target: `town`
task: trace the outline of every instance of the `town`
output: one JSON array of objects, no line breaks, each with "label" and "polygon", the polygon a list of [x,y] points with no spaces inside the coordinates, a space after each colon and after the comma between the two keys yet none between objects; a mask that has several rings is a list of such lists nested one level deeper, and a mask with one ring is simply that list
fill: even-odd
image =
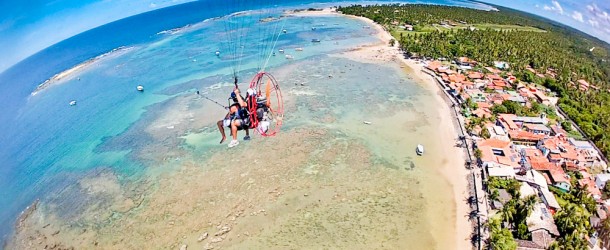
[{"label": "town", "polygon": [[[590,231],[601,226],[601,221],[605,220],[610,209],[610,185],[605,185],[610,178],[605,158],[598,148],[581,134],[578,127],[568,119],[556,105],[558,100],[554,93],[545,87],[521,80],[511,74],[510,65],[505,62],[495,61],[493,67],[481,65],[475,61],[465,57],[456,58],[452,62],[444,58],[437,60],[426,60],[413,55],[413,59],[424,64],[424,72],[432,76],[453,100],[464,121],[464,127],[472,143],[469,149],[476,160],[476,165],[481,171],[482,184],[487,193],[485,201],[478,216],[486,217],[488,229],[493,232],[510,229],[516,232],[518,249],[547,249],[560,235],[582,230]],[[589,249],[599,249],[597,231],[586,237]],[[582,91],[598,88],[583,79],[572,85]],[[554,77],[553,69],[540,73],[528,68],[535,77]]]}]

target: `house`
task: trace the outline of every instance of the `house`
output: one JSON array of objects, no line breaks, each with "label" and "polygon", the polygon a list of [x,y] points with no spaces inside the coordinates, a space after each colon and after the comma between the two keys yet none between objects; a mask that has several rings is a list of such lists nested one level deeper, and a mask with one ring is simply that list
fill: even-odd
[{"label": "house", "polygon": [[530,124],[541,124],[545,125],[548,123],[548,119],[546,118],[546,114],[543,113],[540,117],[525,117],[517,116],[513,117],[513,122],[521,126],[523,124],[529,123]]},{"label": "house", "polygon": [[495,138],[480,141],[477,146],[479,150],[481,150],[482,155],[480,160],[483,167],[487,169],[490,176],[494,176],[506,178],[514,178],[515,174],[515,170],[519,170],[521,166],[519,162],[520,158],[516,152],[512,148],[512,143],[509,141],[500,140]]},{"label": "house", "polygon": [[514,122],[514,120],[513,120],[516,116],[512,114],[499,114],[497,119],[496,124],[503,127],[505,130],[509,131],[513,130],[517,130],[520,128]]},{"label": "house", "polygon": [[405,24],[404,27],[405,30],[409,31],[413,31],[414,29],[415,28],[411,25],[407,24]]},{"label": "house", "polygon": [[550,162],[546,162],[540,161],[542,162],[530,162],[532,169],[536,170],[542,173],[546,179],[548,184],[552,185],[565,191],[569,191],[571,189],[571,185],[569,177],[564,171],[557,163]]},{"label": "house", "polygon": [[560,235],[556,226],[553,218],[551,214],[544,204],[540,203],[535,205],[533,210],[530,215],[526,220],[529,232],[531,233],[532,239],[531,241],[537,245],[545,249],[548,248],[551,243],[555,241],[554,238],[560,236]]},{"label": "house", "polygon": [[471,67],[475,66],[477,63],[477,62],[467,57],[459,57],[456,63],[460,66]]},{"label": "house", "polygon": [[440,66],[441,68],[442,64],[440,61],[431,61],[433,62],[429,62],[425,67],[433,71],[437,71]]},{"label": "house", "polygon": [[[516,176],[517,181],[525,182],[520,186],[527,186],[530,188],[521,188],[520,192],[524,198],[529,195],[536,194],[547,207],[552,214],[553,214],[561,208],[556,199],[554,195],[549,191],[546,179],[543,174],[535,170],[528,170],[525,175],[521,176],[520,175]],[[533,189],[533,191],[528,189]]]},{"label": "house", "polygon": [[536,134],[531,132],[519,130],[510,130],[508,133],[509,137],[513,142],[514,144],[521,145],[535,146],[538,142],[544,138],[545,138],[545,134]]},{"label": "house", "polygon": [[480,118],[489,118],[493,115],[490,109],[486,108],[478,108],[472,112],[472,116],[473,115]]},{"label": "house", "polygon": [[511,95],[508,100],[511,101],[518,103],[522,106],[526,106],[527,102],[527,101],[523,96],[519,95]]},{"label": "house", "polygon": [[468,76],[469,79],[474,80],[481,79],[485,76],[482,73],[478,72],[469,72],[467,76]]},{"label": "house", "polygon": [[550,126],[551,130],[551,136],[564,135],[564,136],[568,134],[567,133],[560,125],[552,125]]},{"label": "house", "polygon": [[517,244],[517,250],[545,250],[546,248],[537,244],[532,241],[528,240],[525,240],[515,239],[515,241]]},{"label": "house", "polygon": [[499,61],[494,61],[494,66],[499,69],[507,69],[509,68],[509,64],[507,62]]},{"label": "house", "polygon": [[490,133],[490,138],[493,138],[505,141],[510,141],[510,139],[507,134],[505,130],[501,127],[496,125],[494,125],[487,128]]},{"label": "house", "polygon": [[548,187],[544,188],[540,188],[540,197],[543,202],[552,213],[554,213],[560,209],[561,209],[561,207],[557,201],[555,197],[548,189]]},{"label": "house", "polygon": [[590,142],[586,141],[577,140],[573,138],[569,138],[568,141],[569,143],[578,149],[595,149],[593,145]]},{"label": "house", "polygon": [[527,131],[536,134],[549,135],[551,134],[551,130],[549,128],[542,124],[535,124],[527,123],[523,125],[523,128]]},{"label": "house", "polygon": [[551,103],[548,97],[543,93],[539,91],[535,91],[537,92],[533,92],[534,97],[535,97],[538,102],[544,105],[550,105]]},{"label": "house", "polygon": [[578,184],[581,188],[585,188],[586,191],[596,200],[601,200],[601,192],[599,188],[597,188],[596,183],[594,179],[588,172],[584,171],[580,172],[583,177],[584,178],[578,179]]},{"label": "house", "polygon": [[565,162],[570,162],[578,164],[581,157],[575,148],[575,147],[568,143],[564,136],[560,136],[558,137],[546,138],[540,141],[537,146],[550,161],[562,164]]},{"label": "house", "polygon": [[608,180],[610,180],[610,174],[606,174],[608,173],[604,174],[600,174],[596,175],[595,180],[595,184],[597,188],[602,189],[604,188]]}]

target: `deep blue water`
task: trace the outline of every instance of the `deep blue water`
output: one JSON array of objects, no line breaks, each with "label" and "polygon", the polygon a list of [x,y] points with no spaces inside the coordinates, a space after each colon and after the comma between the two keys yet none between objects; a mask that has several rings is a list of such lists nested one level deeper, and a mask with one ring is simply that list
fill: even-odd
[{"label": "deep blue water", "polygon": [[[207,19],[221,16],[238,11],[278,6],[274,1],[255,2],[239,0],[219,1],[205,0],[166,8],[123,19],[80,34],[52,46],[15,65],[0,75],[0,208],[0,235],[8,235],[19,212],[38,198],[44,199],[45,193],[54,191],[76,181],[85,173],[93,168],[110,166],[125,176],[132,176],[146,168],[146,164],[128,157],[130,146],[116,147],[115,151],[97,149],[108,139],[126,130],[142,116],[146,107],[168,99],[168,95],[152,94],[140,99],[134,99],[134,82],[147,82],[147,93],[160,92],[175,84],[195,78],[197,68],[229,74],[229,63],[200,55],[220,48],[223,28],[205,24],[194,33],[174,41],[158,32],[201,22]],[[120,57],[111,61],[102,61],[92,70],[87,70],[78,76],[83,79],[77,85],[68,83],[55,86],[36,96],[29,96],[40,83],[54,75],[89,59],[122,46],[132,46],[146,49],[130,52],[130,57]],[[284,0],[279,7],[302,8],[313,6],[317,7],[342,4],[325,1]],[[304,33],[299,36],[289,33],[279,41],[279,45],[287,45],[308,35]],[[480,7],[480,4],[441,0],[427,3]],[[336,30],[332,27],[326,27],[318,35],[330,37]],[[311,53],[323,53],[327,47],[313,48]],[[66,105],[73,98],[78,99],[78,105],[73,107]],[[166,50],[174,45],[179,46],[181,54],[175,54],[176,50]],[[293,29],[299,29],[300,23],[291,23]],[[190,61],[194,58],[198,59],[194,67]],[[117,74],[119,66],[126,69]]]}]

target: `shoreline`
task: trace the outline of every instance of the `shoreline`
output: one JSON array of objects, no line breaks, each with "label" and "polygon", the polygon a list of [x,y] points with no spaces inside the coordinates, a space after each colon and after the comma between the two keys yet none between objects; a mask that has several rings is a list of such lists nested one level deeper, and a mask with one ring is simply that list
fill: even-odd
[{"label": "shoreline", "polygon": [[[358,51],[357,59],[354,56],[342,55],[353,60],[374,61],[383,61],[397,64],[408,74],[413,76],[414,80],[427,90],[433,93],[436,100],[439,105],[438,109],[443,125],[450,124],[446,126],[441,126],[441,133],[447,138],[458,137],[460,129],[459,119],[452,109],[453,102],[444,94],[444,90],[438,86],[437,80],[422,71],[424,67],[412,60],[405,58],[399,50],[400,46],[397,40],[394,47],[389,47],[389,40],[394,39],[388,31],[382,26],[367,18],[363,17],[343,14],[335,12],[333,8],[326,8],[321,10],[292,13],[292,15],[301,16],[312,16],[339,15],[360,20],[370,26],[372,30],[377,30],[376,37],[381,41],[378,43],[364,45],[350,50],[342,54]],[[466,215],[470,213],[471,209],[465,201],[471,196],[470,171],[463,166],[467,158],[467,154],[462,148],[454,147],[453,141],[442,146],[443,152],[453,157],[449,164],[446,164],[439,172],[452,188],[455,207],[455,245],[456,249],[472,249],[473,247],[470,241],[471,233],[474,232],[475,224],[469,221]]]},{"label": "shoreline", "polygon": [[31,92],[30,96],[34,96],[46,89],[55,85],[60,81],[86,69],[96,63],[110,56],[117,56],[127,52],[135,47],[128,47],[122,46],[87,60],[68,69],[54,75],[37,86],[35,90]]}]

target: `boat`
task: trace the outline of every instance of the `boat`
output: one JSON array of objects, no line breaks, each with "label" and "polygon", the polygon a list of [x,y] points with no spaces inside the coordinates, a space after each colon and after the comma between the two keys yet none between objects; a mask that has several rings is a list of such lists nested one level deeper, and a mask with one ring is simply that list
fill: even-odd
[{"label": "boat", "polygon": [[288,30],[284,29],[281,31],[285,34],[288,32],[286,31]]},{"label": "boat", "polygon": [[424,148],[423,145],[419,144],[418,144],[416,148],[416,153],[421,156],[424,152]]},{"label": "boat", "polygon": [[280,52],[278,53],[284,53],[284,50],[282,49],[277,50]]},{"label": "boat", "polygon": [[295,51],[303,51],[303,48],[296,48]]},{"label": "boat", "polygon": [[315,31],[316,29],[316,27],[312,27],[312,31]]},{"label": "boat", "polygon": [[69,102],[70,107],[71,106],[75,106],[76,104],[76,102],[77,101],[73,100]]},{"label": "boat", "polygon": [[216,56],[219,56],[220,54],[219,50],[218,52],[217,50],[215,53]]},{"label": "boat", "polygon": [[312,39],[311,42],[316,43],[320,43],[321,42],[320,39]]},{"label": "boat", "polygon": [[363,121],[364,124],[371,125],[372,123],[373,122],[367,121]]},{"label": "boat", "polygon": [[138,85],[136,89],[139,91],[143,91],[144,89],[145,88],[141,85]]},{"label": "boat", "polygon": [[285,58],[288,59],[293,59],[295,58],[291,55],[285,55]]}]

